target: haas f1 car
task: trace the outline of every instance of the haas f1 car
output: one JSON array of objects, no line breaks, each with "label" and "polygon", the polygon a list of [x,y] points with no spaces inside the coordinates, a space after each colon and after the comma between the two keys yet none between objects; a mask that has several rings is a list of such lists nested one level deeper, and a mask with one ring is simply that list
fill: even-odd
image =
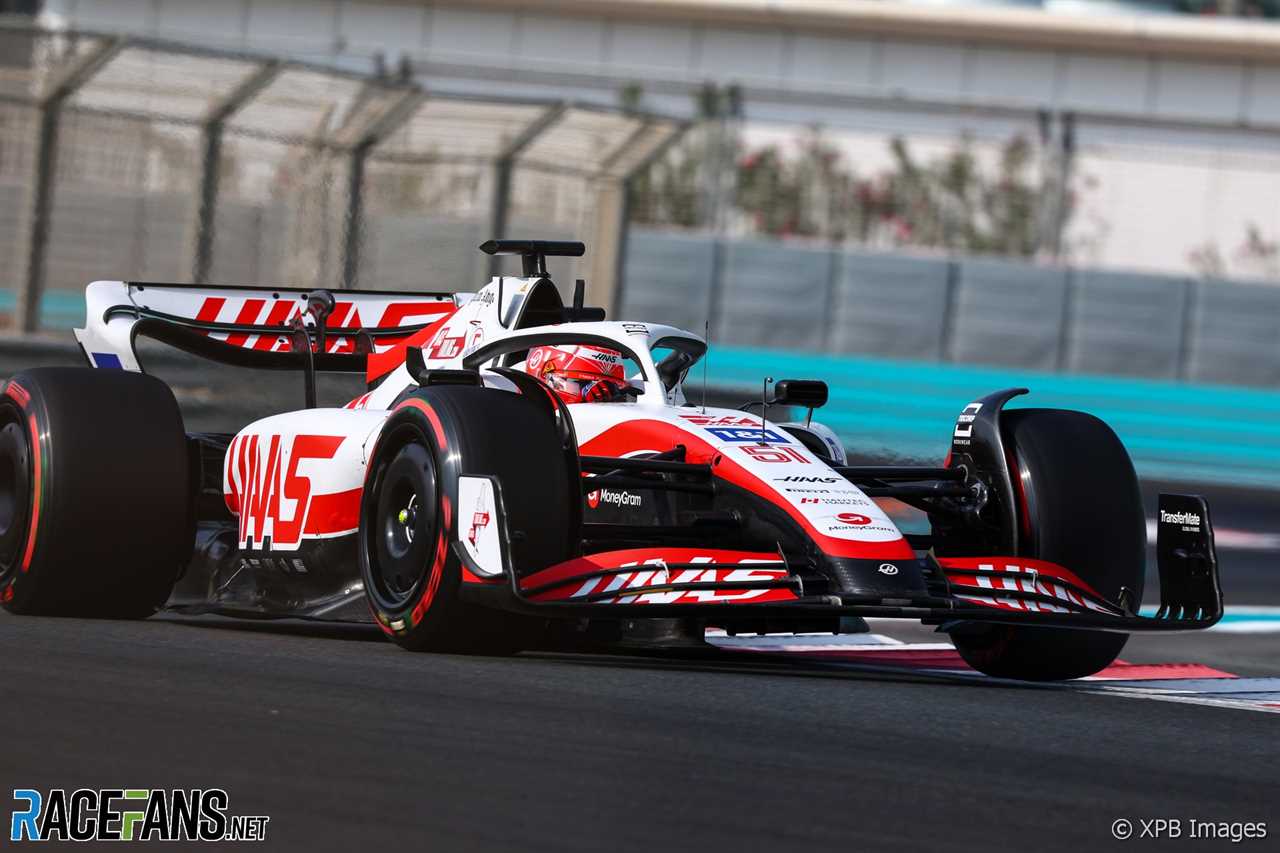
[{"label": "haas f1 car", "polygon": [[[1038,680],[1086,677],[1113,662],[1131,632],[1206,628],[1222,617],[1222,602],[1208,508],[1197,496],[1161,495],[1158,510],[1159,610],[1143,617],[1146,522],[1133,466],[1122,443],[1104,422],[1078,411],[1003,407],[1026,389],[1000,390],[962,407],[945,461],[935,467],[851,465],[834,433],[811,419],[828,395],[822,381],[778,380],[769,396],[739,411],[689,403],[682,384],[708,348],[701,337],[660,323],[605,321],[604,310],[583,306],[581,282],[567,307],[546,272],[546,255],[582,255],[582,243],[489,241],[482,251],[523,256],[522,276],[497,276],[475,294],[340,292],[97,281],[87,287],[87,325],[75,332],[90,367],[32,369],[11,378],[0,401],[0,602],[17,614],[145,617],[158,611],[370,621],[405,649],[510,653],[557,637],[695,639],[708,625],[734,633],[837,631],[866,624],[854,617],[903,617],[939,627],[975,669],[997,676]],[[171,388],[142,369],[134,342],[140,335],[227,365],[298,371],[308,406],[252,422],[235,434],[187,433]],[[369,391],[340,407],[315,406],[317,371],[364,373]],[[904,535],[880,505],[891,498],[928,513],[930,533]],[[802,422],[776,422],[768,413],[808,409]]]}]

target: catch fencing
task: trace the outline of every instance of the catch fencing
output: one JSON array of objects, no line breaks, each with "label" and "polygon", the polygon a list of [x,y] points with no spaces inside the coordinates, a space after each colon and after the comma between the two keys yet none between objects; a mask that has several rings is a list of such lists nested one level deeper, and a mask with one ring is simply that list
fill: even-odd
[{"label": "catch fencing", "polygon": [[477,245],[490,237],[572,235],[588,242],[588,257],[555,263],[558,281],[587,277],[593,301],[608,305],[617,269],[625,215],[624,183],[682,133],[685,123],[653,114],[552,100],[501,98],[438,91],[412,81],[409,71],[357,73],[264,55],[222,51],[140,37],[39,29],[22,23],[0,23],[0,253],[0,307],[23,332],[76,321],[84,285],[93,279],[426,290],[473,290],[502,263],[479,255]]}]

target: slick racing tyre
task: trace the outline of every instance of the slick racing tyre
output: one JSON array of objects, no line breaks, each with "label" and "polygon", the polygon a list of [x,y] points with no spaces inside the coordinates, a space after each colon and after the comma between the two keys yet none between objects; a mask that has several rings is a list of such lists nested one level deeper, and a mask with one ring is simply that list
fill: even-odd
[{"label": "slick racing tyre", "polygon": [[[1020,524],[1020,555],[1053,562],[1070,569],[1110,601],[1126,600],[1136,607],[1142,601],[1146,540],[1145,518],[1138,483],[1130,458],[1115,433],[1099,419],[1080,412],[1044,409],[1019,409],[1002,414],[1002,436],[1010,456]],[[993,676],[1029,680],[1063,680],[1092,675],[1115,661],[1129,635],[1115,632],[1018,626],[968,624],[951,635],[962,658],[976,669]]]},{"label": "slick racing tyre", "polygon": [[512,392],[465,385],[438,385],[418,389],[398,406],[383,428],[367,473],[360,518],[359,547],[363,583],[375,620],[392,639],[406,649],[501,654],[517,652],[529,642],[538,624],[518,615],[476,607],[459,599],[463,568],[454,549],[459,525],[469,521],[469,509],[458,504],[458,477],[462,474],[493,474],[500,483],[511,539],[511,560],[521,576],[572,557],[578,542],[580,475],[574,454],[568,454],[547,404]]},{"label": "slick racing tyre", "polygon": [[128,618],[149,616],[163,604],[192,548],[194,526],[187,445],[182,418],[170,388],[153,377],[129,371],[79,368],[38,368],[21,373],[8,382],[0,401],[0,600],[8,611],[21,614]]}]

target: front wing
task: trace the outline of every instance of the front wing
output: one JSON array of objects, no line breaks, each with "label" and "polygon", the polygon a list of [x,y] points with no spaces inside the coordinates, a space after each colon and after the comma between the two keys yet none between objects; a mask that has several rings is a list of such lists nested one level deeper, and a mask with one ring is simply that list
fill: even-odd
[{"label": "front wing", "polygon": [[[1161,605],[1154,617],[1137,615],[1137,600],[1109,601],[1067,567],[1023,557],[920,557],[923,572],[934,580],[931,594],[906,597],[818,594],[806,592],[804,580],[781,553],[658,546],[596,553],[554,565],[520,578],[512,569],[500,481],[492,476],[463,476],[458,496],[465,511],[475,510],[470,524],[460,525],[454,547],[472,583],[463,583],[463,594],[477,604],[543,616],[615,618],[732,617],[766,620],[840,616],[907,618],[940,625],[975,621],[1120,631],[1176,631],[1208,628],[1222,618],[1223,608],[1212,530],[1205,501],[1197,496],[1165,495],[1160,496],[1160,518],[1176,520],[1157,526]],[[1196,518],[1196,524],[1176,522]]]}]

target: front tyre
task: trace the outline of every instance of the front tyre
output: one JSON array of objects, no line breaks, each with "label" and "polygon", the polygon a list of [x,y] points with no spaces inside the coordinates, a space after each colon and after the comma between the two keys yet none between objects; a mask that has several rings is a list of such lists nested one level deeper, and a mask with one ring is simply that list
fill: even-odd
[{"label": "front tyre", "polygon": [[125,618],[149,616],[164,603],[180,570],[190,556],[194,532],[189,460],[182,418],[170,388],[153,377],[134,372],[80,368],[36,368],[13,377],[0,398],[0,602],[12,613]]},{"label": "front tyre", "polygon": [[[1146,533],[1141,494],[1130,458],[1116,434],[1103,421],[1082,412],[1045,409],[1017,409],[1002,414],[1002,433],[1010,458],[1020,526],[1019,555],[1053,562],[1072,570],[1108,600],[1140,604],[1143,594]],[[1111,664],[1123,649],[1129,635],[1117,632],[969,623],[952,633],[952,640],[963,659],[974,668],[991,676],[1028,680],[1067,680],[1092,675]]]},{"label": "front tyre", "polygon": [[545,404],[515,393],[472,386],[446,385],[418,389],[395,410],[382,430],[366,478],[360,518],[360,558],[363,583],[375,620],[396,643],[409,650],[509,654],[529,645],[538,625],[523,616],[478,607],[460,600],[463,568],[454,548],[459,525],[469,520],[470,509],[458,505],[458,478],[462,475],[494,475],[502,487],[511,537],[511,559],[520,575],[571,558],[579,538],[574,501],[579,501],[580,475]]}]

